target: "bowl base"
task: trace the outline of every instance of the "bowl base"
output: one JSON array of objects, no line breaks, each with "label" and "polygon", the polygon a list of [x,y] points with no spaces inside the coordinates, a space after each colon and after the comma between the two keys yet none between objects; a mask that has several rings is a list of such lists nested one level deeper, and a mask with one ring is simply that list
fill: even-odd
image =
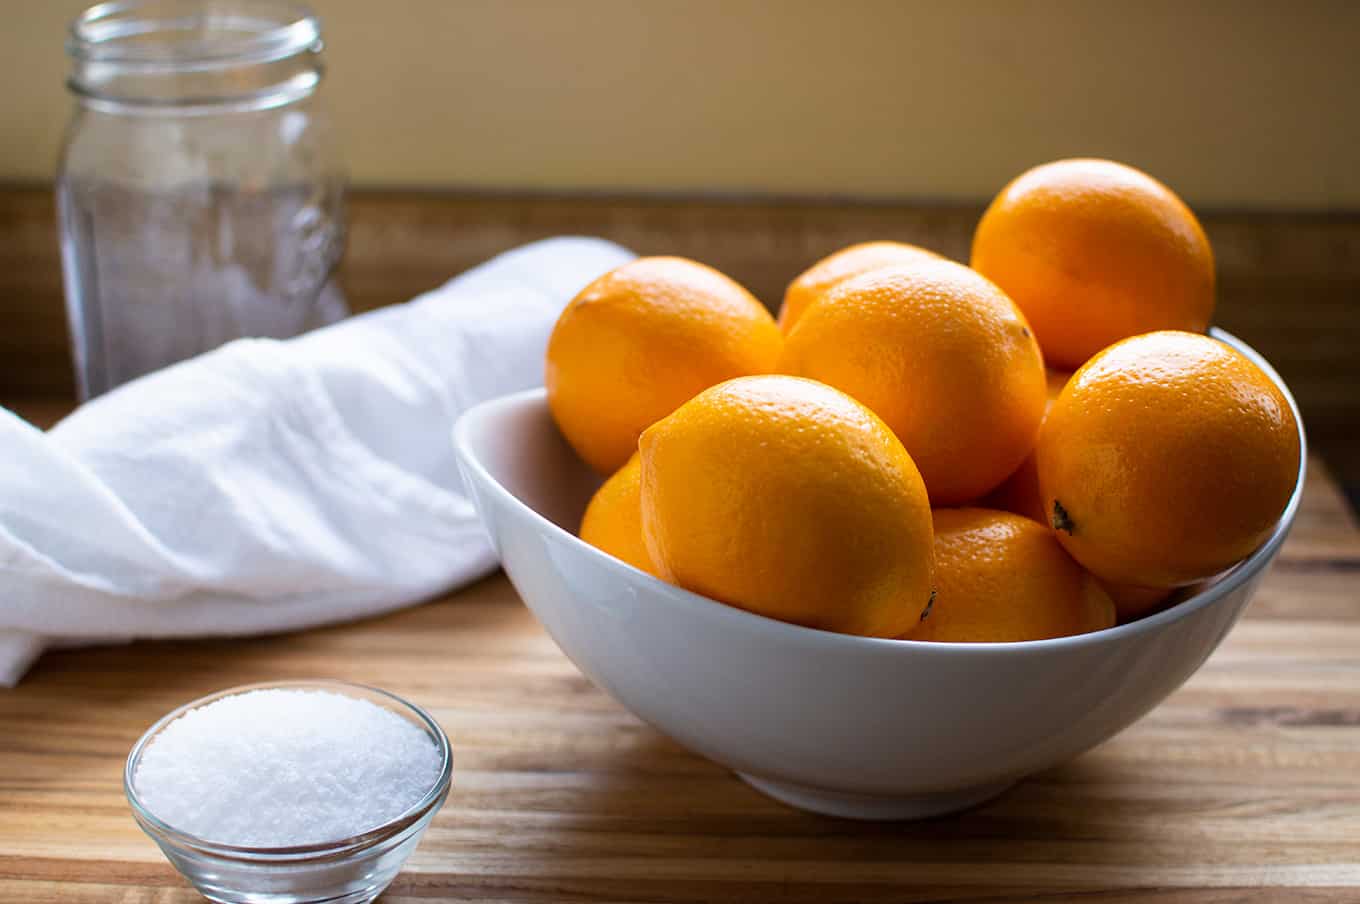
[{"label": "bowl base", "polygon": [[954,812],[980,804],[999,795],[1011,787],[1015,782],[1010,780],[946,792],[935,792],[903,796],[883,796],[838,792],[766,779],[744,773],[736,773],[740,778],[759,791],[781,802],[796,808],[825,815],[862,820],[905,820],[922,819]]},{"label": "bowl base", "polygon": [[372,904],[385,890],[390,881],[378,886],[369,885],[360,889],[348,891],[331,889],[320,891],[278,892],[224,891],[220,889],[195,886],[205,899],[216,904]]}]

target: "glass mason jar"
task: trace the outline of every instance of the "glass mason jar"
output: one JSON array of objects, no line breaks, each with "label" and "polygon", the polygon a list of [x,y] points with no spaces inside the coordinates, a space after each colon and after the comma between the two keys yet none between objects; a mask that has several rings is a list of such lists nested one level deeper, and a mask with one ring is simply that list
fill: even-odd
[{"label": "glass mason jar", "polygon": [[74,64],[68,84],[77,101],[62,155],[57,190],[66,302],[80,394],[86,399],[146,373],[244,336],[288,337],[341,318],[347,310],[332,277],[344,242],[344,168],[329,121],[315,94],[323,73],[321,26],[306,7],[270,0],[134,0],[96,5],[72,23],[66,48]]}]

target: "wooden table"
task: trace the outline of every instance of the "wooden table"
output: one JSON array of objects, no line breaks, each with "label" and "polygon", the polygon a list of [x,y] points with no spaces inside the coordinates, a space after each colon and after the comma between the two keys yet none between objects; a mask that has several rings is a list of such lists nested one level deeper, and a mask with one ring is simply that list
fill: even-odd
[{"label": "wooden table", "polygon": [[[804,814],[777,804],[637,720],[585,680],[555,648],[501,575],[395,616],[299,634],[252,640],[142,644],[48,654],[16,691],[0,691],[0,902],[165,904],[198,900],[133,822],[120,788],[124,757],[143,729],[170,708],[227,685],[282,678],[331,677],[381,685],[428,707],[456,745],[454,792],[384,901],[925,902],[962,901],[1360,902],[1360,533],[1322,463],[1315,460],[1294,533],[1245,618],[1203,670],[1158,709],[1112,741],[970,812],[914,824],[863,824]],[[52,416],[48,406],[29,410],[39,420]]]}]

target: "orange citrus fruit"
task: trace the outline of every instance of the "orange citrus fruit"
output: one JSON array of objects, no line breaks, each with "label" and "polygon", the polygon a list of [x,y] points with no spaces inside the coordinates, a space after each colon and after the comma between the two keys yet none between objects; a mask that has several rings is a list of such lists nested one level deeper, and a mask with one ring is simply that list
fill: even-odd
[{"label": "orange citrus fruit", "polygon": [[766,616],[816,628],[870,636],[896,636],[918,620],[931,595],[931,516],[925,488],[913,461],[889,429],[870,410],[839,391],[812,381],[782,375],[734,379],[706,390],[645,431],[640,439],[643,531],[650,554],[662,578],[722,602]]},{"label": "orange citrus fruit", "polygon": [[1118,619],[1121,623],[1133,621],[1162,610],[1173,592],[1172,588],[1151,588],[1105,581],[1101,581],[1102,585],[1113,601]]},{"label": "orange citrus fruit", "polygon": [[1126,339],[1097,354],[1073,375],[1048,413],[1038,440],[1037,463],[1045,510],[1064,547],[1079,562],[1103,580],[1149,588],[1180,586],[1216,574],[1251,553],[1273,529],[1294,490],[1302,452],[1298,425],[1286,397],[1266,373],[1236,350],[1208,336],[1178,331],[1161,331]]},{"label": "orange citrus fruit", "polygon": [[892,241],[875,241],[851,245],[819,260],[793,280],[786,289],[778,320],[780,328],[787,334],[806,308],[838,283],[848,278],[882,266],[903,263],[911,263],[917,260],[939,258],[934,252],[909,244]]},{"label": "orange citrus fruit", "polygon": [[999,486],[980,500],[979,505],[989,508],[1010,512],[1041,522],[1045,520],[1044,503],[1039,489],[1037,465],[1034,453],[1032,451],[1016,470]]},{"label": "orange citrus fruit", "polygon": [[1169,188],[1139,170],[1107,160],[1074,159],[1052,162],[1027,171],[1005,187],[992,202],[976,228],[970,264],[1002,288],[1025,313],[1051,366],[1074,370],[1096,352],[1122,338],[1151,331],[1169,329],[1204,332],[1214,309],[1215,276],[1213,255],[1208,240],[1193,213]]},{"label": "orange citrus fruit", "polygon": [[1004,292],[971,269],[943,259],[923,259],[911,264],[879,268],[838,283],[816,304],[805,311],[787,337],[779,371],[825,382],[851,395],[879,415],[897,435],[921,471],[934,506],[972,501],[995,487],[1019,465],[1033,445],[1045,405],[1045,370],[1040,350],[1024,318]]},{"label": "orange citrus fruit", "polygon": [[545,378],[550,409],[565,438],[585,461],[601,474],[613,474],[636,451],[638,435],[646,428],[707,387],[732,377],[772,371],[780,351],[782,336],[770,313],[745,289],[716,270],[690,260],[673,257],[639,258],[596,279],[569,302],[556,323],[547,346]]},{"label": "orange citrus fruit", "polygon": [[1052,533],[1040,523],[1012,513],[980,508],[936,509],[934,515],[936,599],[925,617],[903,638],[941,642],[1011,642],[1055,638],[1108,628],[1115,624],[1114,605],[1096,580],[1068,556]]},{"label": "orange citrus fruit", "polygon": [[634,567],[655,575],[656,570],[652,563],[643,539],[641,522],[640,481],[640,460],[635,452],[625,465],[602,485],[593,496],[584,514],[579,531],[580,538],[586,542]]},{"label": "orange citrus fruit", "polygon": [[[1038,482],[1038,473],[1034,452],[1032,448],[1022,463],[1004,482],[985,497],[980,504],[984,507],[1013,512],[1043,523],[1048,522]],[[1071,374],[1049,369],[1047,373],[1047,402],[1045,410],[1050,407]]]}]

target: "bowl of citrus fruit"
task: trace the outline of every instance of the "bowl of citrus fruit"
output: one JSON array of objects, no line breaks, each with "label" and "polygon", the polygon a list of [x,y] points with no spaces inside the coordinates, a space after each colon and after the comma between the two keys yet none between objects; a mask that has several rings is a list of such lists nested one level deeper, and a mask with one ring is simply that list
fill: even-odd
[{"label": "bowl of citrus fruit", "polygon": [[545,388],[488,402],[469,411],[454,428],[459,463],[508,576],[558,645],[584,673],[639,717],[773,797],[807,810],[858,818],[917,818],[968,807],[1108,739],[1162,701],[1206,660],[1242,613],[1291,526],[1305,476],[1303,423],[1288,389],[1267,362],[1243,342],[1211,326],[1216,286],[1212,249],[1193,213],[1170,189],[1140,171],[1105,160],[1062,160],[1027,171],[1002,189],[979,222],[968,265],[911,245],[884,240],[850,246],[793,275],[777,317],[734,280],[701,263],[676,257],[642,257],[597,278],[563,309],[546,347]]}]

